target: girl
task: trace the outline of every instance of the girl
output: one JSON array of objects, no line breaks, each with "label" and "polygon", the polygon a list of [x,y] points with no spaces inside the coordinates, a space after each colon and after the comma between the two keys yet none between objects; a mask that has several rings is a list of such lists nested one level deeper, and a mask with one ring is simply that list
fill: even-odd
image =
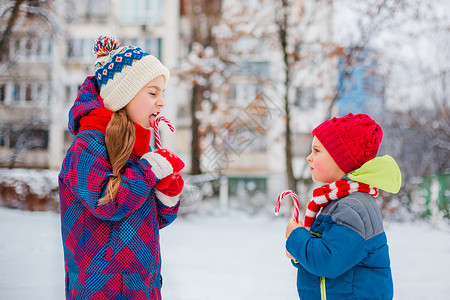
[{"label": "girl", "polygon": [[161,299],[160,290],[162,282],[159,237],[159,230],[175,220],[179,205],[179,196],[184,184],[179,172],[185,165],[177,156],[165,149],[150,153],[150,129],[165,103],[163,92],[169,79],[169,71],[158,59],[133,46],[123,47],[112,38],[101,36],[93,47],[97,57],[95,77],[87,77],[69,114],[69,129],[75,138],[63,162],[59,177],[61,216],[66,278],[66,299]]}]

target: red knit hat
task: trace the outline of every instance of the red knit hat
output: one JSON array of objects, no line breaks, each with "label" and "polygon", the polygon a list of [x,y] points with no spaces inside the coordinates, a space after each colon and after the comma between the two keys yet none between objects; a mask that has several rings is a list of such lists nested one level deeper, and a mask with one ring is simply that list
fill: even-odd
[{"label": "red knit hat", "polygon": [[381,128],[369,115],[363,114],[354,115],[350,112],[348,115],[338,118],[327,120],[315,128],[312,133],[323,145],[329,153],[341,170],[347,174],[359,168],[363,164],[376,156],[383,136],[383,132]]}]

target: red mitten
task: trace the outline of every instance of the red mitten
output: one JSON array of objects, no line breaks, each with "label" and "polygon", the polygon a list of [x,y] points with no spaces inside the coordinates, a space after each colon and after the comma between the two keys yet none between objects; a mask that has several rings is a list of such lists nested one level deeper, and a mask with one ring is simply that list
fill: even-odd
[{"label": "red mitten", "polygon": [[172,152],[170,150],[166,149],[160,149],[153,153],[156,153],[160,155],[164,158],[172,165],[173,171],[174,172],[179,172],[183,169],[185,165],[183,161]]},{"label": "red mitten", "polygon": [[152,165],[152,170],[157,178],[162,179],[171,174],[175,172],[179,172],[183,169],[185,165],[183,161],[172,152],[166,149],[161,149],[154,152],[148,152],[141,157],[145,159]]},{"label": "red mitten", "polygon": [[175,205],[178,201],[178,196],[181,192],[184,186],[184,180],[179,172],[175,172],[158,181],[155,186],[156,190],[156,195],[161,202],[167,206],[171,207]]}]

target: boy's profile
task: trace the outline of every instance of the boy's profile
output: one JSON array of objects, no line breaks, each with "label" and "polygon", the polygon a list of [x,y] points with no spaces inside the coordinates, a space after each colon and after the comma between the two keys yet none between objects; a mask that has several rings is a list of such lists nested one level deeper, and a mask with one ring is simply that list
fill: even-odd
[{"label": "boy's profile", "polygon": [[367,114],[351,114],[325,121],[313,130],[312,153],[307,157],[314,182],[323,182],[328,184],[314,190],[313,197],[308,206],[305,216],[305,223],[290,220],[286,229],[286,245],[287,255],[298,269],[297,286],[300,299],[393,299],[393,286],[387,241],[380,211],[375,200],[379,189],[394,193],[398,192],[401,184],[401,172],[391,156],[376,157],[383,135],[381,127]]}]

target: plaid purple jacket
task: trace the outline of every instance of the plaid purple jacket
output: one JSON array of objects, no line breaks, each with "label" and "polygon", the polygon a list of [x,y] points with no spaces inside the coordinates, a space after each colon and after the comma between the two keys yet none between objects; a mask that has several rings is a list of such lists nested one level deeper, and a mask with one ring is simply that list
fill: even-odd
[{"label": "plaid purple jacket", "polygon": [[104,134],[96,130],[85,130],[78,132],[81,117],[96,108],[103,107],[103,102],[97,91],[95,78],[87,77],[69,114],[69,130],[76,136],[64,159],[59,177],[62,235],[65,261],[66,283],[66,299],[161,299],[160,291],[162,280],[160,274],[161,266],[159,236],[159,230],[174,221],[177,215],[179,203],[173,207],[167,207],[155,197],[154,188],[157,179],[151,169],[151,165],[144,159],[132,155],[123,171],[121,185],[114,201],[98,207],[98,200],[103,196],[111,169],[104,141]]}]

